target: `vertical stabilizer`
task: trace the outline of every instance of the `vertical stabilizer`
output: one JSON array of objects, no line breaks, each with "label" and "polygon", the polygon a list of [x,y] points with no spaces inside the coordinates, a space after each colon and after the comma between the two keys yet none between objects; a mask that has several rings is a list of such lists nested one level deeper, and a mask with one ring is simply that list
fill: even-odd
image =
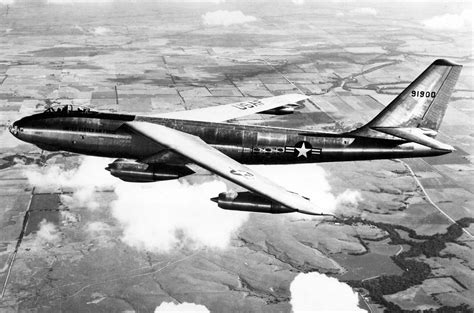
[{"label": "vertical stabilizer", "polygon": [[461,71],[462,66],[443,59],[438,59],[431,64],[427,69],[400,94],[379,114],[363,128],[367,129],[367,127],[374,129],[382,127],[385,128],[420,128],[432,130],[436,132],[439,128],[447,108],[448,102]]}]

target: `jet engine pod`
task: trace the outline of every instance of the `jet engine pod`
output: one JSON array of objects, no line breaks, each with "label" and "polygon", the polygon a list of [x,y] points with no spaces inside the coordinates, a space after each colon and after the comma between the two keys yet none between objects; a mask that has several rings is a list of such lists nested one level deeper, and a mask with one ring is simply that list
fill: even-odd
[{"label": "jet engine pod", "polygon": [[217,203],[220,208],[228,210],[245,211],[267,213],[276,214],[289,213],[296,212],[296,210],[292,209],[273,201],[267,199],[251,192],[229,193],[223,192],[225,193],[220,193],[218,197],[212,198],[211,200]]},{"label": "jet engine pod", "polygon": [[131,182],[152,182],[176,179],[195,173],[185,166],[174,166],[163,164],[150,164],[122,159],[117,159],[106,168],[112,175],[124,181]]},{"label": "jet engine pod", "polygon": [[295,108],[293,107],[287,106],[283,106],[285,107],[281,107],[268,110],[259,113],[262,113],[260,114],[278,115],[285,115],[292,114],[295,112]]}]

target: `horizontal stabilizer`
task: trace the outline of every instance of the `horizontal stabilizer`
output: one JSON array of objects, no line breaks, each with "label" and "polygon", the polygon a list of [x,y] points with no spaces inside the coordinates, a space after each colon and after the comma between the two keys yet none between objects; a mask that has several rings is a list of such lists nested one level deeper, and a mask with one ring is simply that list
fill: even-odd
[{"label": "horizontal stabilizer", "polygon": [[390,127],[372,127],[372,129],[403,139],[409,141],[417,143],[437,150],[454,151],[455,149],[451,146],[426,135],[422,129],[418,128],[404,128],[400,127],[400,128],[394,127],[396,128]]}]

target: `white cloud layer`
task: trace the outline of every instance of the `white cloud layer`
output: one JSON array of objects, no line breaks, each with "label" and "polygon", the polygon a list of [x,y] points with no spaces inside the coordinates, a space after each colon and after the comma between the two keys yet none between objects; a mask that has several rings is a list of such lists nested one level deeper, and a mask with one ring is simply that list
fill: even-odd
[{"label": "white cloud layer", "polygon": [[95,4],[108,3],[112,3],[116,1],[114,0],[47,0],[47,3],[58,4],[69,4],[82,3]]},{"label": "white cloud layer", "polygon": [[111,227],[107,224],[103,222],[99,221],[94,221],[96,222],[91,222],[86,225],[86,230],[92,235],[101,235],[110,231],[111,229]]},{"label": "white cloud layer", "polygon": [[351,10],[352,15],[353,14],[360,15],[369,15],[376,16],[377,14],[377,10],[373,8],[367,7],[362,7],[364,8],[359,8]]},{"label": "white cloud layer", "polygon": [[367,312],[358,307],[358,296],[349,285],[339,282],[336,278],[332,278],[320,273],[314,272],[312,273],[301,273],[296,276],[290,286],[291,298],[290,303],[294,313],[309,312]]},{"label": "white cloud layer", "polygon": [[[40,168],[28,165],[26,174],[31,184],[43,188],[69,188],[73,193],[61,195],[61,201],[66,207],[74,209],[110,209],[113,217],[118,221],[123,233],[121,240],[134,248],[157,252],[165,252],[184,246],[196,247],[203,246],[213,248],[226,248],[235,234],[248,218],[248,212],[222,210],[209,199],[227,190],[226,184],[214,176],[200,176],[194,175],[184,179],[144,184],[124,182],[112,176],[104,169],[112,160],[85,156],[77,169],[65,170],[55,165]],[[301,165],[252,166],[252,168],[290,190],[310,198],[320,209],[321,213],[333,213],[340,208],[356,206],[361,197],[359,191],[347,190],[339,195],[332,194],[325,169],[313,164]],[[96,192],[99,189],[113,189],[117,198],[111,203],[99,203]],[[108,225],[93,220],[86,228],[90,234],[108,232]],[[314,218],[311,216],[298,214],[298,218]]]},{"label": "white cloud layer", "polygon": [[296,5],[303,5],[305,2],[305,0],[291,0],[292,3]]},{"label": "white cloud layer", "polygon": [[[84,3],[89,4],[103,4],[112,3],[120,1],[120,2],[125,1],[123,0],[68,0],[45,0],[44,2],[52,4],[80,4]],[[216,4],[225,3],[227,0],[165,0],[162,2],[171,2],[184,3],[188,2],[199,3],[212,3]],[[0,0],[0,4],[4,4],[6,5],[10,4],[14,4],[17,0]],[[125,0],[132,3],[141,2],[150,2],[150,0]]]},{"label": "white cloud layer", "polygon": [[[166,252],[173,248],[184,245],[203,246],[214,248],[225,248],[229,243],[233,235],[248,218],[248,213],[221,210],[209,199],[225,191],[227,186],[223,183],[212,178],[200,183],[191,184],[189,180],[179,180],[144,184],[124,182],[112,176],[104,169],[112,160],[92,157],[84,157],[78,169],[64,170],[58,166],[54,165],[41,168],[31,166],[27,167],[26,175],[32,185],[42,188],[67,188],[72,190],[72,194],[65,194],[61,196],[62,204],[70,208],[95,210],[100,206],[96,196],[96,190],[114,188],[117,199],[109,204],[112,214],[120,223],[123,233],[122,239],[125,243],[138,249],[144,249],[157,252]],[[107,230],[101,225],[91,223],[87,229],[91,233]]]},{"label": "white cloud layer", "polygon": [[65,188],[72,189],[73,193],[61,195],[61,202],[69,208],[87,208],[93,210],[98,208],[99,204],[95,197],[95,189],[113,188],[118,181],[113,177],[104,169],[111,160],[92,157],[87,157],[82,160],[80,165],[77,169],[69,170],[65,170],[61,167],[57,165],[49,165],[42,168],[28,167],[25,174],[31,185],[42,188],[55,189]]},{"label": "white cloud layer", "polygon": [[346,207],[355,207],[362,198],[358,191],[351,190],[347,190],[338,195],[334,195],[331,190],[332,189],[327,178],[328,174],[323,168],[315,164],[297,164],[295,165],[274,165],[270,166],[264,165],[259,165],[251,166],[251,168],[291,191],[295,192],[310,199],[319,209],[318,213],[323,213],[334,214],[339,209]]},{"label": "white cloud layer", "polygon": [[105,27],[99,26],[100,27],[95,27],[91,32],[95,35],[102,36],[100,35],[104,35],[110,32],[110,29]]},{"label": "white cloud layer", "polygon": [[201,184],[191,185],[184,181],[175,180],[150,184],[119,184],[115,190],[118,198],[112,205],[113,216],[120,222],[123,228],[123,241],[129,245],[151,251],[167,251],[185,244],[193,246],[205,246],[213,248],[226,248],[232,236],[247,219],[249,213],[221,210],[209,199],[227,190],[224,183],[219,181],[205,182]]},{"label": "white cloud layer", "polygon": [[14,0],[0,0],[0,4],[5,5],[9,5],[14,3],[16,1]]},{"label": "white cloud layer", "polygon": [[216,10],[218,11],[208,12],[202,15],[203,24],[211,26],[227,26],[235,24],[242,24],[244,23],[253,22],[257,20],[254,16],[248,16],[239,11]]},{"label": "white cloud layer", "polygon": [[427,19],[422,21],[422,24],[427,28],[435,30],[458,30],[472,28],[473,10],[465,10],[459,14],[447,14],[431,17],[433,18]]},{"label": "white cloud layer", "polygon": [[180,304],[176,304],[172,302],[163,302],[156,308],[154,312],[156,313],[163,312],[178,312],[195,313],[206,312],[206,313],[210,312],[204,305],[200,305],[192,303],[189,303],[185,302]]},{"label": "white cloud layer", "polygon": [[52,243],[56,242],[60,240],[60,235],[57,228],[53,223],[46,221],[46,219],[43,219],[39,224],[39,229],[36,234],[37,236],[36,240],[42,243]]}]

